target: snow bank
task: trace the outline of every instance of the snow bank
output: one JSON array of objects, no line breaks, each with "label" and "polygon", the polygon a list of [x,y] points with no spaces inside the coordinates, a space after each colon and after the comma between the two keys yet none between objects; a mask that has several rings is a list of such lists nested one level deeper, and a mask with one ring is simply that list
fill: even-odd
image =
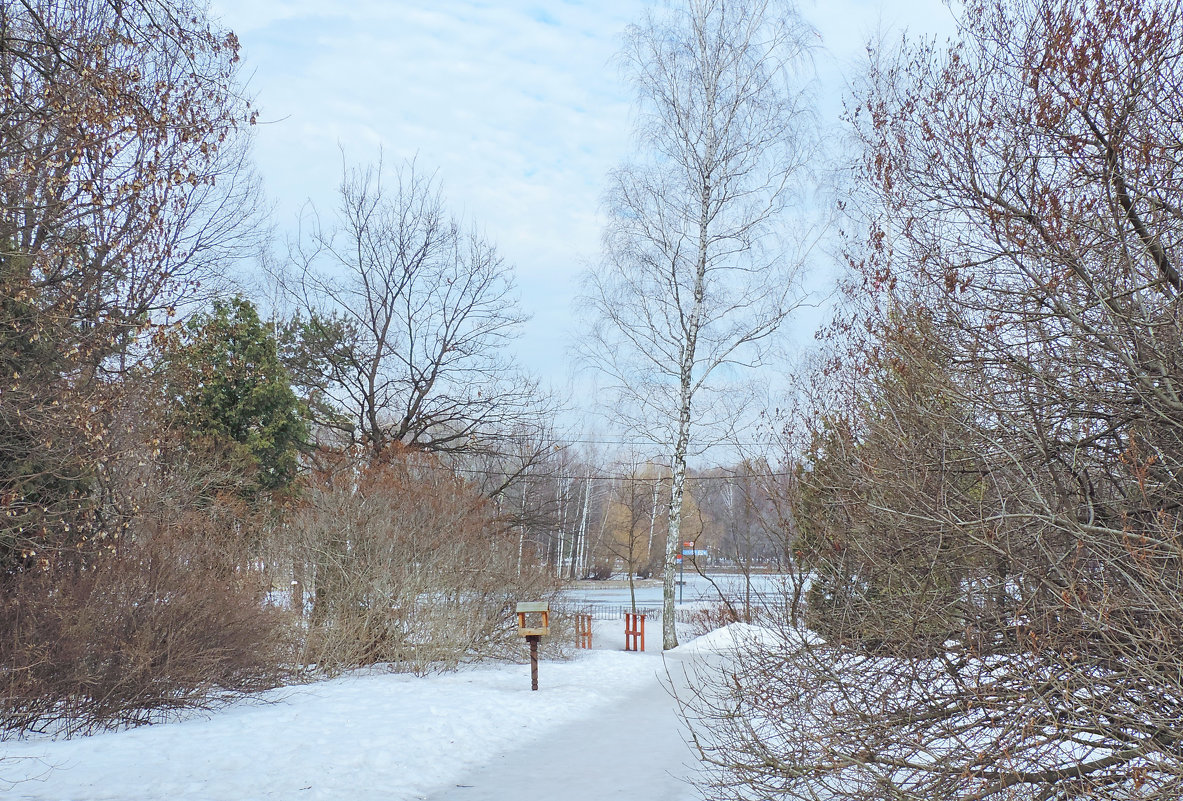
[{"label": "snow bank", "polygon": [[761,647],[769,649],[785,649],[805,644],[820,644],[825,641],[812,632],[801,634],[744,623],[733,623],[682,644],[675,651],[680,654],[728,653],[753,647]]},{"label": "snow bank", "polygon": [[459,778],[466,770],[568,722],[595,715],[598,709],[652,681],[658,664],[644,655],[594,650],[571,662],[542,662],[539,692],[531,692],[528,665],[485,667],[425,679],[402,675],[357,675],[276,691],[260,701],[243,702],[203,718],[65,741],[39,740],[0,743],[0,788],[8,799],[71,801],[188,799],[391,800],[414,798]]}]

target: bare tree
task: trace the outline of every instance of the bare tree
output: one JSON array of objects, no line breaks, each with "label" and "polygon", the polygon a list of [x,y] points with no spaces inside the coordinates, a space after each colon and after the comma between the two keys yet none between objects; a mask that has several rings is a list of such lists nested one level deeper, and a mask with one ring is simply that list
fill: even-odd
[{"label": "bare tree", "polygon": [[1183,168],[1177,144],[1183,136],[1183,10],[1174,2],[971,1],[959,19],[960,37],[948,49],[922,42],[872,62],[854,120],[865,149],[861,175],[874,203],[868,241],[852,250],[852,327],[827,377],[841,383],[846,400],[818,408],[808,470],[801,473],[800,549],[817,573],[806,615],[826,640],[813,642],[787,627],[780,648],[760,649],[733,669],[704,713],[711,723],[701,745],[714,766],[719,797],[995,799],[1174,799],[1183,792],[1183,752],[1177,726],[1183,711],[1183,551],[1179,526],[1183,497],[1183,319],[1180,314]]},{"label": "bare tree", "polygon": [[808,116],[806,95],[794,79],[806,53],[808,28],[784,5],[766,0],[688,0],[629,29],[622,57],[638,96],[638,160],[613,172],[609,201],[611,220],[605,233],[603,264],[587,278],[587,306],[595,321],[583,353],[607,377],[632,430],[669,449],[672,479],[664,564],[664,648],[677,647],[673,611],[676,562],[687,461],[695,425],[704,430],[734,417],[725,411],[710,420],[707,394],[722,387],[718,379],[732,367],[753,368],[763,363],[767,343],[799,301],[796,278],[801,257],[782,246],[777,228],[808,154],[802,131]]},{"label": "bare tree", "polygon": [[69,0],[65,2],[24,0],[0,5],[0,372],[5,378],[0,417],[0,570],[22,556],[51,557],[58,544],[118,533],[93,507],[104,477],[99,469],[110,448],[108,424],[118,414],[123,377],[160,321],[217,279],[224,260],[249,244],[257,190],[245,162],[254,112],[237,87],[238,43],[233,34],[210,25],[200,5],[183,0]]},{"label": "bare tree", "polygon": [[652,524],[655,520],[659,501],[656,489],[658,476],[634,459],[608,499],[604,514],[606,519],[607,533],[603,546],[609,557],[623,561],[628,577],[631,608],[636,613],[635,580],[638,573],[651,562]]},{"label": "bare tree", "polygon": [[394,187],[387,186],[381,166],[348,171],[343,179],[335,222],[325,227],[313,216],[311,229],[292,246],[291,269],[281,280],[297,312],[286,328],[288,367],[320,413],[319,423],[379,456],[393,443],[433,452],[493,450],[500,435],[535,436],[549,421],[547,405],[534,382],[514,366],[504,351],[524,318],[517,305],[512,271],[486,237],[448,214],[436,181],[408,163],[394,174]]},{"label": "bare tree", "polygon": [[[706,471],[695,477],[699,503],[712,523],[715,534],[714,542],[708,540],[705,546],[711,547],[713,557],[739,572],[744,577],[743,596],[743,613],[737,617],[745,622],[753,622],[753,608],[761,604],[761,592],[753,586],[753,572],[775,568],[786,580],[794,567],[786,556],[790,551],[784,539],[792,536],[791,516],[779,512],[778,503],[783,492],[784,474],[763,460],[745,460],[730,467]],[[696,560],[692,563],[697,571],[702,572],[702,564]]]}]

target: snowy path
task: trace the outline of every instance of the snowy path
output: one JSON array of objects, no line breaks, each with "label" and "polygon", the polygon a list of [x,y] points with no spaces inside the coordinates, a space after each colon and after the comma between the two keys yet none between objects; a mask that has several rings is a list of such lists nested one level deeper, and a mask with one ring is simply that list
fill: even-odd
[{"label": "snowy path", "polygon": [[548,661],[541,664],[539,692],[530,692],[528,665],[488,665],[430,678],[360,672],[329,681],[288,688],[208,714],[176,722],[68,740],[36,739],[0,742],[0,797],[17,801],[355,801],[509,801],[516,799],[687,801],[698,797],[686,781],[696,760],[683,742],[674,702],[665,689],[666,666],[675,680],[696,660],[735,643],[727,629],[687,643],[674,652],[624,653],[618,623],[597,625],[597,648],[569,661]]},{"label": "snowy path", "polygon": [[[700,798],[686,780],[691,774],[694,757],[681,736],[680,725],[674,710],[675,704],[663,682],[665,667],[659,655],[647,653],[629,656],[652,665],[652,679],[591,718],[572,721],[546,736],[542,744],[530,742],[496,756],[491,761],[465,775],[456,784],[424,797],[430,801],[503,801],[526,798],[596,801],[600,799],[634,799],[648,801],[680,801]],[[665,657],[674,680],[682,676],[682,660],[672,652]]]}]

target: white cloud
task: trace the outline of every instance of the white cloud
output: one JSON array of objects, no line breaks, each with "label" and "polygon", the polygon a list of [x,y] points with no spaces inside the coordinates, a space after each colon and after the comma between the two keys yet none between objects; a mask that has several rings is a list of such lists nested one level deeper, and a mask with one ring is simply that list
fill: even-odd
[{"label": "white cloud", "polygon": [[[214,12],[241,37],[249,83],[267,123],[259,127],[255,156],[269,192],[276,199],[279,230],[292,229],[299,208],[309,197],[323,214],[333,207],[341,169],[341,147],[350,163],[375,161],[381,147],[388,162],[417,156],[421,166],[438,170],[452,206],[480,224],[517,269],[524,305],[535,316],[519,346],[526,365],[561,383],[566,346],[561,334],[580,270],[597,254],[602,219],[599,212],[606,173],[628,154],[630,97],[611,62],[626,24],[641,18],[646,0],[504,0],[415,0],[326,3],[322,0],[217,0]],[[861,41],[882,23],[925,26],[949,17],[939,1],[882,3],[869,0],[833,0],[803,7],[835,54],[821,59],[828,108],[842,89],[837,69],[861,51]]]}]

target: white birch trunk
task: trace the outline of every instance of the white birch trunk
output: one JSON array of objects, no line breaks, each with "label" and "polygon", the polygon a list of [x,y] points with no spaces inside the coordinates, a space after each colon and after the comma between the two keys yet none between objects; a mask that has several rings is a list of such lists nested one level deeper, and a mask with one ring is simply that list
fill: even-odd
[{"label": "white birch trunk", "polygon": [[707,261],[710,191],[705,186],[701,196],[701,215],[699,225],[698,255],[691,312],[686,325],[686,339],[682,354],[680,374],[680,400],[677,432],[671,467],[672,474],[663,588],[663,651],[677,647],[675,611],[675,598],[677,567],[676,557],[681,539],[681,520],[691,419],[691,405],[693,397],[693,370],[704,297]]},{"label": "white birch trunk", "polygon": [[565,479],[561,479],[559,487],[559,496],[560,516],[557,549],[555,556],[555,575],[559,577],[563,575],[566,539],[565,534],[567,499],[569,482]]},{"label": "white birch trunk", "polygon": [[580,552],[582,545],[586,538],[587,523],[589,508],[590,486],[590,476],[588,476],[585,485],[584,501],[581,519],[580,526],[576,533],[575,541],[573,545],[571,576],[573,579],[577,577],[577,572],[581,574],[582,568],[579,557]]},{"label": "white birch trunk", "polygon": [[646,556],[647,564],[651,563],[653,542],[655,531],[656,511],[658,502],[660,482],[660,476],[654,481],[653,498],[651,508],[651,519],[649,533],[648,544],[646,550]]}]

